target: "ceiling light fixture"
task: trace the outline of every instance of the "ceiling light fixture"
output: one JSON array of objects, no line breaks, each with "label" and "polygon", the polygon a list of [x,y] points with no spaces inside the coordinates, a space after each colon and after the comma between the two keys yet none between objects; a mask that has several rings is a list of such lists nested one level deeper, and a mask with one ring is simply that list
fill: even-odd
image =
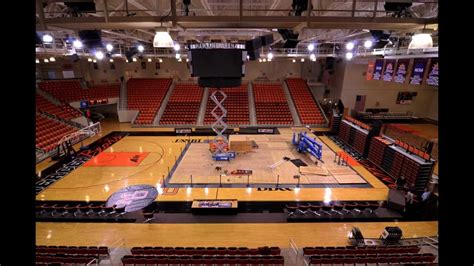
[{"label": "ceiling light fixture", "polygon": [[179,43],[176,43],[176,45],[175,43],[173,47],[175,51],[179,51],[180,50],[180,46]]},{"label": "ceiling light fixture", "polygon": [[300,58],[302,59],[299,61],[304,62],[305,61],[304,58]]},{"label": "ceiling light fixture", "polygon": [[90,58],[88,58],[88,62],[92,62],[92,59]]},{"label": "ceiling light fixture", "polygon": [[103,52],[99,51],[98,50],[95,54],[95,56],[98,60],[102,60],[104,57],[104,56]]},{"label": "ceiling light fixture", "polygon": [[115,61],[112,59],[110,59],[109,62],[113,63]]},{"label": "ceiling light fixture", "polygon": [[79,49],[83,47],[83,45],[81,41],[77,39],[73,41],[73,46],[77,49]]},{"label": "ceiling light fixture", "polygon": [[37,64],[40,63],[39,59],[36,59],[35,61]]},{"label": "ceiling light fixture", "polygon": [[135,56],[132,60],[133,62],[137,62],[137,58],[136,60]]},{"label": "ceiling light fixture", "polygon": [[368,49],[368,48],[372,47],[373,43],[371,40],[366,40],[364,43],[364,47]]},{"label": "ceiling light fixture", "polygon": [[42,38],[43,42],[47,43],[51,43],[53,41],[53,37],[49,34],[44,34]]},{"label": "ceiling light fixture", "polygon": [[113,50],[113,45],[109,43],[109,44],[106,45],[106,50],[110,52]]},{"label": "ceiling light fixture", "polygon": [[348,50],[352,50],[354,47],[354,43],[352,42],[348,42],[346,45],[346,49]]},{"label": "ceiling light fixture", "polygon": [[345,56],[347,60],[351,60],[353,57],[353,53],[351,52],[347,52]]},{"label": "ceiling light fixture", "polygon": [[142,53],[144,50],[144,46],[142,45],[138,45],[137,50],[138,48],[138,51]]},{"label": "ceiling light fixture", "polygon": [[51,62],[55,62],[56,61],[54,57],[50,57],[49,61]]},{"label": "ceiling light fixture", "polygon": [[174,43],[171,37],[166,28],[162,28],[162,27],[156,29],[156,33],[153,42],[153,46],[157,48],[172,48],[174,47]]},{"label": "ceiling light fixture", "polygon": [[48,63],[49,61],[46,57],[44,60],[45,63]]},{"label": "ceiling light fixture", "polygon": [[307,47],[309,51],[313,51],[315,47],[313,43],[308,44],[308,47]]},{"label": "ceiling light fixture", "polygon": [[162,63],[163,61],[163,59],[159,58],[159,63]]}]

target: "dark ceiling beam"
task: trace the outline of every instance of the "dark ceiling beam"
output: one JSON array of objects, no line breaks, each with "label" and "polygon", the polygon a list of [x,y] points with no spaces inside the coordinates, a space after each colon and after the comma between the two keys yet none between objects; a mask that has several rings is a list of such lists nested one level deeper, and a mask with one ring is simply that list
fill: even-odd
[{"label": "dark ceiling beam", "polygon": [[[294,16],[188,16],[177,16],[176,20],[182,27],[189,28],[291,28],[295,27],[303,23],[307,22],[308,17]],[[375,17],[377,18],[363,17],[315,17],[311,16],[309,19],[310,24],[308,28],[321,29],[362,29],[385,30],[397,30],[408,29],[427,24],[438,24],[437,19],[409,18]],[[150,29],[160,26],[160,17],[148,16],[136,16],[132,17],[109,17],[107,24],[103,17],[87,17],[47,18],[43,22],[47,25],[59,26],[72,29]],[[163,18],[164,26],[169,27],[173,19],[171,17]],[[40,26],[38,22],[37,27]]]}]

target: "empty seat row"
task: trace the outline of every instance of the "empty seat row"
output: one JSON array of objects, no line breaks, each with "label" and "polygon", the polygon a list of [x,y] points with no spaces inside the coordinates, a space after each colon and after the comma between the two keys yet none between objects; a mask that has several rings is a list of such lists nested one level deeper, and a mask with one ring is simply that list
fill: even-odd
[{"label": "empty seat row", "polygon": [[286,83],[287,85],[300,118],[301,122],[304,124],[322,124],[326,122],[322,114],[322,110],[320,109],[304,79],[293,78],[291,79],[286,79]]},{"label": "empty seat row", "polygon": [[35,258],[36,262],[36,265],[47,265],[54,264],[52,265],[73,264],[82,264],[87,265],[97,259],[96,257],[92,256],[66,256],[64,257],[58,256],[38,255],[37,254]]},{"label": "empty seat row", "polygon": [[109,255],[108,247],[104,246],[43,246],[39,245],[41,246],[36,246],[36,254],[60,254],[73,255],[77,254],[82,255],[105,256]]},{"label": "empty seat row", "polygon": [[398,264],[425,263],[429,263],[433,262],[436,258],[436,256],[430,253],[425,253],[423,254],[382,254],[360,255],[337,255],[311,256],[309,260],[309,265],[336,264],[379,264],[383,263]]},{"label": "empty seat row", "polygon": [[289,125],[294,123],[292,117],[285,94],[283,88],[280,84],[265,84],[253,83],[253,90],[255,102],[257,124],[278,124]]},{"label": "empty seat row", "polygon": [[36,109],[40,111],[45,112],[63,119],[68,120],[69,120],[82,116],[82,113],[76,110],[67,104],[56,105],[41,95],[37,93],[36,96]]},{"label": "empty seat row", "polygon": [[341,255],[348,254],[386,254],[409,253],[417,253],[420,251],[420,247],[415,245],[416,246],[358,246],[336,247],[303,247],[303,255],[326,255],[337,254]]},{"label": "empty seat row", "polygon": [[280,247],[261,247],[257,248],[237,247],[133,247],[131,250],[132,254],[137,255],[203,255],[280,255],[281,251]]},{"label": "empty seat row", "polygon": [[270,255],[266,256],[218,256],[203,255],[205,256],[197,255],[189,256],[185,255],[179,256],[147,256],[127,255],[121,258],[123,265],[134,265],[138,264],[143,265],[177,265],[196,266],[200,265],[213,266],[222,266],[226,265],[239,266],[256,266],[260,265],[271,266],[283,266],[285,262],[284,257],[279,255],[273,256]]},{"label": "empty seat row", "polygon": [[46,152],[53,150],[57,145],[61,138],[78,130],[79,129],[61,122],[42,115],[37,113],[36,116],[36,147],[40,148]]},{"label": "empty seat row", "polygon": [[137,110],[139,111],[138,115],[134,121],[135,124],[153,124],[153,121],[172,82],[172,79],[129,79],[127,85],[127,108],[130,110]]},{"label": "empty seat row", "polygon": [[89,216],[93,215],[98,216],[109,216],[114,215],[117,217],[121,216],[125,214],[125,207],[120,208],[116,208],[115,206],[108,207],[103,204],[77,203],[79,204],[52,204],[44,203],[36,206],[36,211],[41,215],[51,216],[50,217],[71,215],[75,217],[79,215],[84,215]]},{"label": "empty seat row", "polygon": [[118,84],[99,85],[93,86],[89,88],[82,88],[80,80],[76,79],[77,80],[54,80],[41,82],[38,84],[39,88],[49,93],[53,96],[61,101],[68,103],[73,101],[92,100],[111,98],[119,97],[119,93],[120,85]]},{"label": "empty seat row", "polygon": [[204,89],[199,87],[197,84],[176,84],[170,97],[167,105],[161,118],[159,123],[168,125],[175,124],[196,124],[201,103]]},{"label": "empty seat row", "polygon": [[[227,116],[224,120],[227,124],[232,125],[246,125],[250,124],[249,112],[248,97],[248,89],[246,84],[244,84],[239,87],[233,88],[222,88],[222,90],[227,96],[223,104],[224,107],[227,111]],[[212,87],[209,91],[209,98],[207,102],[204,124],[209,125],[216,121],[215,117],[211,113],[216,106],[215,102],[211,99],[211,95],[218,89]],[[221,116],[222,112],[220,109],[216,109],[214,112]],[[216,99],[221,100],[222,98],[221,94],[217,93]]]}]

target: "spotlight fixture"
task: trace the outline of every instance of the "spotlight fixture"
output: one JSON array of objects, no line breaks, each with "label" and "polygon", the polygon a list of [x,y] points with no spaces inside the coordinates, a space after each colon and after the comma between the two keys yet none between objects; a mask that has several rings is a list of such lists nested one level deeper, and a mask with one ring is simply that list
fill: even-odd
[{"label": "spotlight fixture", "polygon": [[104,57],[104,56],[103,52],[99,51],[98,50],[95,54],[95,56],[98,60],[102,60]]},{"label": "spotlight fixture", "polygon": [[157,27],[156,32],[153,42],[153,46],[157,48],[172,48],[174,47],[174,43],[171,37],[166,28],[158,28]]},{"label": "spotlight fixture", "polygon": [[180,50],[180,46],[179,43],[176,43],[176,45],[175,43],[173,47],[175,51],[179,51]]},{"label": "spotlight fixture", "polygon": [[352,42],[348,42],[346,45],[346,49],[348,50],[352,50],[354,47],[354,43]]},{"label": "spotlight fixture", "polygon": [[44,63],[48,63],[49,61],[46,57],[44,60]]},{"label": "spotlight fixture", "polygon": [[132,60],[133,62],[137,62],[137,58],[136,60],[135,56]]},{"label": "spotlight fixture", "polygon": [[73,46],[78,49],[82,48],[83,46],[82,42],[79,40],[77,39],[73,41]]},{"label": "spotlight fixture", "polygon": [[110,59],[109,62],[113,63],[115,61],[112,59]]},{"label": "spotlight fixture", "polygon": [[345,56],[347,60],[351,60],[353,57],[353,53],[351,52],[347,52]]},{"label": "spotlight fixture", "polygon": [[152,59],[150,58],[149,57],[147,61],[149,62],[152,62]]},{"label": "spotlight fixture", "polygon": [[302,59],[299,61],[304,62],[305,61],[304,58],[300,58]]},{"label": "spotlight fixture", "polygon": [[313,43],[308,44],[308,47],[307,47],[309,51],[313,51],[315,47]]},{"label": "spotlight fixture", "polygon": [[35,61],[37,64],[40,63],[39,59],[36,59]]},{"label": "spotlight fixture", "polygon": [[366,40],[364,43],[364,47],[368,49],[368,48],[372,47],[373,43],[371,40]]},{"label": "spotlight fixture", "polygon": [[419,49],[432,48],[433,46],[433,41],[431,35],[426,33],[422,33],[420,34],[416,34],[413,36],[408,48],[409,49]]},{"label": "spotlight fixture", "polygon": [[56,61],[54,57],[50,57],[49,61],[51,62],[55,62]]},{"label": "spotlight fixture", "polygon": [[44,34],[46,35],[43,35],[42,39],[44,43],[51,43],[53,41],[53,37],[49,34]]},{"label": "spotlight fixture", "polygon": [[162,63],[163,61],[163,59],[159,58],[159,63]]},{"label": "spotlight fixture", "polygon": [[138,49],[139,52],[143,52],[144,50],[144,46],[142,45],[138,45],[137,49]]},{"label": "spotlight fixture", "polygon": [[109,43],[109,44],[106,45],[106,49],[109,53],[110,52],[113,50],[113,45]]},{"label": "spotlight fixture", "polygon": [[273,53],[269,52],[271,53],[268,53],[267,57],[270,61],[273,57]]}]

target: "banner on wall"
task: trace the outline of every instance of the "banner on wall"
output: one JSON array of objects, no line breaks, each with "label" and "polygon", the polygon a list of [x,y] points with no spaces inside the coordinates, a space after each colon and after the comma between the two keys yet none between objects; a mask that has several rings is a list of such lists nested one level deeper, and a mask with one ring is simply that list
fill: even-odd
[{"label": "banner on wall", "polygon": [[395,67],[396,60],[392,59],[388,59],[386,60],[385,61],[385,67],[383,73],[383,80],[386,81],[392,81],[393,76]]},{"label": "banner on wall", "polygon": [[383,66],[384,64],[384,60],[382,59],[377,59],[375,62],[374,69],[373,80],[380,80],[382,75]]},{"label": "banner on wall", "polygon": [[412,71],[410,79],[410,84],[415,85],[421,85],[425,71],[427,62],[427,59],[425,58],[415,58],[413,64]]},{"label": "banner on wall", "polygon": [[397,83],[404,83],[406,79],[407,70],[409,65],[410,60],[408,59],[399,59],[396,64],[396,68],[394,78],[393,76],[393,81]]},{"label": "banner on wall", "polygon": [[438,86],[438,64],[439,62],[438,58],[431,58],[431,62],[430,64],[428,76],[426,82],[428,85],[437,86]]},{"label": "banner on wall", "polygon": [[368,64],[366,75],[366,80],[372,80],[374,73],[374,68],[375,62],[373,61],[369,61]]}]

